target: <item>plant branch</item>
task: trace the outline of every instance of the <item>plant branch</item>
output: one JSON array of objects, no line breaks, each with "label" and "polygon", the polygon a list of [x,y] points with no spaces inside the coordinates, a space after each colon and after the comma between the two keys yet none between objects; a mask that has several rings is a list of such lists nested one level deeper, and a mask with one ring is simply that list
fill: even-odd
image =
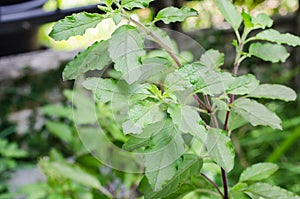
[{"label": "plant branch", "polygon": [[[224,191],[224,195],[220,190],[219,187],[204,174],[202,172],[201,174],[204,178],[205,176],[207,180],[211,182],[212,185],[216,187],[218,191],[224,199],[229,199],[228,187],[227,176],[226,172],[222,167],[221,169],[222,179]],[[219,128],[219,127],[215,113],[216,112],[211,112],[211,117],[215,128]],[[208,107],[211,109],[211,105],[210,103],[207,95],[204,95],[205,101]]]},{"label": "plant branch", "polygon": [[224,196],[222,192],[216,183],[203,173],[201,171],[201,176],[203,176],[211,185],[215,187],[219,194],[224,198]]},{"label": "plant branch", "polygon": [[[226,171],[222,168],[221,169],[221,173],[223,185],[224,193],[224,199],[229,199],[228,187],[228,183]],[[223,128],[224,131],[228,131],[228,135],[229,137],[228,125],[231,111],[230,107],[226,114],[225,120]],[[233,72],[232,72],[234,76],[236,76],[238,71],[239,66],[240,52],[238,52],[236,58],[235,64],[234,65]],[[230,96],[229,105],[233,103],[234,101],[235,96],[232,93]]]},{"label": "plant branch", "polygon": [[[162,48],[167,51],[167,52],[175,62],[178,67],[181,67],[182,65],[181,63],[174,52],[158,37],[154,32],[148,29],[145,25],[138,21],[128,16],[124,13],[123,12],[123,16],[135,24],[140,28],[147,34],[151,36],[159,45]],[[212,111],[209,107],[205,105],[205,103],[196,95],[198,94],[194,94],[193,96],[200,106],[206,110],[207,110],[207,112],[211,113]]]},{"label": "plant branch", "polygon": [[[242,38],[241,39],[237,30],[236,33],[239,43],[238,47],[236,50],[237,52],[235,60],[234,67],[232,72],[233,76],[237,76],[238,71],[240,63],[247,57],[242,55],[243,48],[245,43],[244,42],[246,39],[249,32],[248,30],[244,30],[244,32],[242,36]],[[229,199],[228,187],[228,183],[226,171],[222,168],[221,167],[221,172],[223,185],[224,191],[224,199]],[[230,117],[231,109],[230,107],[226,114],[225,120],[223,128],[224,131],[227,131],[228,136],[230,136],[230,132],[228,130],[228,125]],[[231,94],[230,97],[229,103],[227,104],[231,105],[234,101],[235,99],[235,95]]]},{"label": "plant branch", "polygon": [[207,106],[199,97],[197,94],[194,94],[193,96],[200,106],[206,110],[207,110],[208,113],[212,113],[211,107]]},{"label": "plant branch", "polygon": [[166,45],[165,44],[160,38],[145,26],[143,24],[136,20],[130,17],[128,19],[138,26],[139,27],[147,34],[151,36],[161,47],[167,51],[167,52],[175,62],[178,67],[181,67],[182,64],[181,63],[177,57],[173,51],[172,53],[172,50]]},{"label": "plant branch", "polygon": [[222,167],[221,169],[221,173],[223,185],[224,194],[223,198],[225,199],[229,199],[228,184],[227,176],[226,172]]},{"label": "plant branch", "polygon": [[215,112],[212,107],[209,100],[208,95],[204,95],[204,98],[207,106],[211,111],[210,113],[213,124],[215,128],[219,128],[218,122],[216,117]]},{"label": "plant branch", "polygon": [[195,110],[201,113],[207,113],[207,111],[203,109],[195,107],[193,107]]}]

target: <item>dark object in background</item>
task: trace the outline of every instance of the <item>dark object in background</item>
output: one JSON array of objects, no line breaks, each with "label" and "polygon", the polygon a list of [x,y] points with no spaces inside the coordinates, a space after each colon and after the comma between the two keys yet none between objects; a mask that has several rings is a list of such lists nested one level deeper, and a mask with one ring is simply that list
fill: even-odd
[{"label": "dark object in background", "polygon": [[13,14],[16,13],[31,10],[33,9],[42,7],[47,1],[48,0],[2,0],[0,1],[1,9],[1,15]]},{"label": "dark object in background", "polygon": [[11,17],[16,16],[20,13],[32,10],[41,8],[47,0],[1,0],[0,3],[0,41],[1,45],[0,50],[0,56],[7,55],[14,53],[18,53],[25,52],[30,49],[35,50],[39,48],[37,37],[38,35],[38,27],[29,25],[31,24],[24,20],[21,24],[8,27],[3,20],[3,19]]},{"label": "dark object in background", "polygon": [[99,12],[99,9],[97,9],[97,5],[93,5],[76,8],[67,9],[63,10],[58,9],[54,11],[47,12],[42,9],[43,5],[48,1],[46,0],[0,0],[0,56],[2,56],[36,50],[40,49],[40,46],[38,42],[38,30],[40,25],[49,22],[55,21],[73,13],[84,11],[91,12]]}]

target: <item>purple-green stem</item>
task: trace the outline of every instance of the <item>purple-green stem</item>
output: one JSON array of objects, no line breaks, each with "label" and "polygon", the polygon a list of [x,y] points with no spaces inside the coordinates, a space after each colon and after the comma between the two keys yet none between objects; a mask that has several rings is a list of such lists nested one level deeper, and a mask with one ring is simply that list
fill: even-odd
[{"label": "purple-green stem", "polygon": [[201,173],[201,177],[202,175],[207,181],[213,185],[221,196],[224,197],[224,196],[217,184],[207,176],[203,173]]},{"label": "purple-green stem", "polygon": [[[239,67],[240,63],[245,59],[245,57],[241,57],[241,53],[240,53],[243,49],[244,44],[243,42],[247,36],[248,32],[244,32],[242,39],[239,39],[239,49],[237,49],[237,53],[235,61],[233,70],[232,72],[233,76],[237,76],[237,74]],[[224,195],[223,199],[229,199],[228,184],[227,175],[226,171],[222,168],[221,167],[222,184],[223,182]],[[227,111],[224,123],[223,129],[224,131],[228,131],[228,136],[230,136],[228,129],[228,125],[231,111],[230,107],[228,111]],[[229,102],[228,104],[230,105],[234,102],[235,98],[235,97],[232,93],[230,96]],[[236,32],[237,37],[240,38],[238,32]]]}]

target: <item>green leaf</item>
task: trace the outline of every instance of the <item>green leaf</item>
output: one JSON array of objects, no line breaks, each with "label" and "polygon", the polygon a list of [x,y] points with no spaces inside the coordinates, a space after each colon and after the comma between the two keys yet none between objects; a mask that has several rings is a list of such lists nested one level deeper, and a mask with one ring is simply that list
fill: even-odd
[{"label": "green leaf", "polygon": [[110,16],[113,20],[116,26],[117,25],[123,20],[121,19],[123,19],[121,11],[117,10],[116,10],[113,12],[109,13],[109,18]]},{"label": "green leaf", "polygon": [[174,124],[178,126],[179,130],[183,132],[184,133],[191,133],[192,135],[201,137],[202,141],[205,136],[205,128],[199,123],[202,121],[197,111],[192,107],[187,105],[181,104],[170,104],[167,110],[167,111],[170,115]]},{"label": "green leaf", "polygon": [[[23,195],[27,198],[33,199],[37,199],[44,198],[49,196],[49,192],[48,191],[49,187],[48,183],[44,182],[37,182],[39,183],[30,184],[22,186],[18,191],[14,191],[16,192],[8,195],[10,196],[2,198],[0,197],[2,199],[12,199],[18,197],[20,196],[18,195]],[[59,199],[61,199],[60,197]]]},{"label": "green leaf", "polygon": [[299,46],[300,46],[300,37],[293,35],[289,33],[282,34],[276,30],[272,29],[268,29],[268,30],[263,31],[257,34],[254,38],[254,39],[270,41],[270,42],[274,42],[280,44],[286,44],[294,47]]},{"label": "green leaf", "polygon": [[277,198],[284,199],[300,199],[300,197],[293,193],[277,186],[272,185],[265,183],[257,183],[250,185],[247,190],[248,191],[258,197],[262,197],[266,199],[273,199]]},{"label": "green leaf", "polygon": [[233,190],[230,190],[230,198],[233,199],[249,199],[249,195],[248,197],[245,193]]},{"label": "green leaf", "polygon": [[218,98],[211,98],[214,104],[217,106],[218,110],[224,110],[229,111],[228,103],[224,102],[222,99]]},{"label": "green leaf", "polygon": [[153,199],[169,197],[172,194],[176,192],[180,192],[180,195],[192,190],[194,190],[194,187],[186,189],[183,187],[185,182],[191,177],[199,174],[202,167],[203,161],[197,155],[191,154],[184,154],[182,158],[182,162],[178,165],[178,168],[175,175],[172,179],[168,181],[161,191],[155,192],[149,188],[149,187],[144,190],[145,199]]},{"label": "green leaf", "polygon": [[254,24],[252,23],[252,19],[250,15],[244,11],[244,8],[241,14],[242,17],[246,28],[249,29],[253,28]]},{"label": "green leaf", "polygon": [[282,46],[278,44],[264,43],[266,44],[258,43],[254,43],[250,45],[249,49],[249,53],[265,61],[269,61],[273,63],[281,62],[285,62],[287,58],[288,58],[290,54],[286,51],[285,47]]},{"label": "green leaf", "polygon": [[93,91],[93,92],[97,99],[104,103],[115,100],[120,99],[127,100],[127,102],[133,100],[131,101],[135,102],[139,100],[142,100],[150,96],[150,92],[148,91],[149,85],[150,84],[137,84],[137,83],[129,85],[124,81],[118,81],[118,82],[111,79],[107,79],[99,78],[91,77],[93,78],[88,78],[83,82],[83,86],[87,89]]},{"label": "green leaf", "polygon": [[73,181],[88,187],[98,189],[102,187],[100,183],[97,178],[87,172],[81,168],[77,166],[66,163],[60,162],[52,162],[50,166],[54,169],[55,173],[65,178],[73,180]]},{"label": "green leaf", "polygon": [[70,120],[73,120],[73,112],[71,107],[64,106],[57,104],[51,104],[43,107],[42,110],[43,114],[50,116],[54,116],[59,117],[66,118]]},{"label": "green leaf", "polygon": [[122,6],[129,10],[132,10],[134,8],[143,8],[148,7],[150,2],[155,1],[153,0],[122,0]]},{"label": "green leaf", "polygon": [[86,50],[85,51],[78,54],[72,61],[67,64],[63,72],[63,79],[66,80],[76,79],[79,75],[84,73],[90,70],[101,70],[111,62],[108,51],[108,44],[109,44],[107,40],[105,40],[100,42],[96,42]]},{"label": "green leaf", "polygon": [[141,75],[141,66],[140,57],[145,54],[144,45],[144,40],[139,32],[136,27],[128,25],[123,25],[118,28],[113,34],[109,42],[109,46],[108,50],[111,58],[115,64],[115,69],[122,73],[124,79],[130,84],[138,80]]},{"label": "green leaf", "polygon": [[48,121],[47,120],[46,125],[47,129],[54,135],[61,139],[62,140],[70,144],[72,144],[71,143],[73,139],[72,132],[69,126],[65,124],[60,122]]},{"label": "green leaf", "polygon": [[219,72],[211,71],[207,71],[202,73],[201,72],[197,81],[196,79],[196,92],[200,92],[211,96],[224,93],[226,91],[233,80],[233,78],[231,74],[227,72]]},{"label": "green leaf", "polygon": [[231,25],[235,30],[239,30],[238,29],[241,24],[243,19],[242,19],[241,15],[237,10],[233,4],[228,0],[217,0],[217,5],[219,9],[225,18],[227,22],[231,24]]},{"label": "green leaf", "polygon": [[[179,182],[182,182],[187,179],[193,176],[194,175],[200,175],[200,171],[202,167],[203,163],[203,160],[196,155],[194,154],[185,154],[184,153],[182,162],[178,165],[178,169],[177,172],[172,181],[176,180],[174,179],[176,178],[180,178]],[[169,181],[168,184],[170,183]]]},{"label": "green leaf", "polygon": [[276,164],[272,163],[258,163],[256,164],[251,166],[247,168],[241,173],[240,177],[239,182],[252,181],[258,181],[263,180],[269,178],[272,174],[278,170],[278,166]]},{"label": "green leaf", "polygon": [[[166,31],[157,27],[153,25],[150,25],[146,27],[151,30],[156,37],[157,37],[162,41],[163,41],[166,46],[174,53],[178,54],[178,48],[176,42],[173,40],[171,38],[167,33]],[[149,40],[156,42],[156,40],[152,37],[148,35],[145,35],[145,37]],[[159,55],[162,57],[166,57],[160,53]],[[168,56],[170,55],[168,53],[164,51]],[[172,59],[171,56],[170,59]],[[149,53],[151,53],[150,51]]]},{"label": "green leaf", "polygon": [[205,145],[209,154],[211,155],[215,162],[227,172],[229,172],[233,169],[234,163],[234,157],[235,155],[233,147],[230,138],[223,134],[222,129],[210,128],[208,131],[205,143]]},{"label": "green leaf", "polygon": [[142,73],[139,79],[139,82],[157,83],[160,84],[164,80],[167,74],[171,72],[172,68],[171,67],[171,63],[167,58],[161,57],[153,57],[149,58],[146,58],[142,60],[142,69],[141,67]]},{"label": "green leaf", "polygon": [[[9,159],[6,159],[3,157],[12,158],[19,158],[26,157],[28,155],[26,151],[23,150],[18,148],[17,144],[13,142],[11,143],[10,144],[7,140],[3,139],[0,138],[0,152],[1,158],[5,159],[6,165],[7,164],[15,165],[13,164],[15,164],[14,160],[9,161]],[[0,165],[0,171],[1,171],[4,166],[5,169],[5,166]],[[2,161],[1,163],[3,163]]]},{"label": "green leaf", "polygon": [[157,13],[157,15],[154,20],[157,21],[161,20],[166,24],[172,23],[175,22],[180,22],[185,20],[185,19],[189,17],[198,16],[198,14],[196,10],[184,6],[180,8],[181,9],[174,7],[167,7],[161,10]]},{"label": "green leaf", "polygon": [[89,97],[86,94],[82,88],[78,89],[74,87],[74,89],[72,90],[64,90],[64,95],[68,100],[73,105],[72,110],[70,117],[71,117],[71,121],[74,122],[76,121],[76,125],[83,124],[92,124],[98,121],[94,114],[90,114],[95,111],[95,105],[93,100]]},{"label": "green leaf", "polygon": [[57,41],[66,40],[73,36],[82,35],[86,32],[87,29],[96,27],[104,18],[105,17],[99,14],[95,13],[93,13],[93,14],[85,12],[80,12],[82,13],[77,13],[70,16],[68,16],[63,19],[58,21],[54,26],[52,30],[49,35],[51,37],[55,40]]},{"label": "green leaf", "polygon": [[252,17],[252,21],[253,25],[254,25],[252,29],[259,29],[257,28],[265,29],[267,27],[271,27],[273,25],[273,21],[267,14],[261,13],[260,14],[256,15],[258,16]]},{"label": "green leaf", "polygon": [[259,83],[259,82],[254,75],[248,74],[247,74],[235,78],[233,82],[231,83],[226,91],[228,93],[236,95],[242,95],[247,94],[254,90],[258,87]]},{"label": "green leaf", "polygon": [[252,17],[247,13],[243,10],[242,15],[246,29],[246,30],[250,32],[251,30],[260,29],[265,29],[267,27],[271,27],[273,23],[273,20],[267,15],[263,13],[261,13],[254,17]]},{"label": "green leaf", "polygon": [[144,128],[142,133],[138,135],[131,136],[128,140],[127,143],[126,141],[122,147],[122,148],[126,150],[131,151],[141,147],[146,147],[149,145],[151,136],[152,136],[158,133],[164,127],[165,123],[165,121],[161,121],[150,125],[148,125]]},{"label": "green leaf", "polygon": [[283,85],[273,84],[260,84],[255,90],[248,94],[248,97],[261,98],[273,99],[277,99],[285,101],[294,101],[297,97],[297,95],[294,90],[290,88]]},{"label": "green leaf", "polygon": [[211,49],[207,51],[201,56],[200,63],[206,67],[212,70],[218,70],[221,65],[223,65],[224,61],[224,54],[219,52],[220,51],[216,50]]},{"label": "green leaf", "polygon": [[234,185],[231,189],[232,190],[236,191],[240,191],[244,189],[248,186],[247,183],[242,182],[238,182],[238,183]]},{"label": "green leaf", "polygon": [[281,123],[281,119],[274,113],[269,110],[263,105],[254,100],[252,100],[244,98],[239,98],[234,102],[232,107],[235,112],[241,116],[246,120],[252,124],[253,126],[262,125],[269,126],[273,128],[274,129],[278,129],[282,130]]},{"label": "green leaf", "polygon": [[183,77],[180,71],[176,70],[174,72],[167,75],[164,83],[165,91],[167,92],[171,92],[171,93],[175,91],[183,91],[187,90],[187,89],[192,87],[188,80]]},{"label": "green leaf", "polygon": [[169,180],[175,176],[176,172],[176,162],[185,151],[184,145],[184,141],[177,129],[171,122],[172,121],[167,121],[163,129],[161,129],[151,141],[152,145],[145,151],[148,152],[144,154],[145,170],[145,174],[153,191],[159,191],[163,189],[163,185]]},{"label": "green leaf", "polygon": [[128,115],[129,115],[129,119],[122,124],[122,129],[123,127],[124,134],[140,134],[145,126],[151,124],[158,122],[164,119],[165,117],[165,113],[161,111],[158,103],[154,102],[144,101],[143,103],[139,103],[130,109]]},{"label": "green leaf", "polygon": [[114,95],[119,92],[118,91],[116,87],[116,82],[111,79],[93,78],[87,78],[83,83],[83,85],[86,89],[91,90],[92,90],[94,94],[101,102],[105,103],[110,101],[113,99],[113,95]]},{"label": "green leaf", "polygon": [[[101,4],[102,2],[105,3],[108,7],[112,5],[113,1],[114,0],[100,0]],[[103,7],[104,7],[104,6],[103,5]]]},{"label": "green leaf", "polygon": [[[232,130],[231,131],[236,129],[246,124],[247,122],[244,118],[239,115],[233,110],[231,110],[231,111],[228,124],[228,130]],[[226,118],[227,111],[220,110],[218,116],[218,117],[220,120],[221,121],[225,121],[225,116]]]},{"label": "green leaf", "polygon": [[191,83],[190,84],[195,86],[195,92],[201,92],[205,94],[213,96],[213,95],[225,93],[228,87],[234,79],[230,73],[226,72],[220,72],[211,70],[204,66],[198,62],[195,63],[186,65],[185,65],[178,70],[179,75],[182,76],[179,78],[183,80],[187,80]]}]

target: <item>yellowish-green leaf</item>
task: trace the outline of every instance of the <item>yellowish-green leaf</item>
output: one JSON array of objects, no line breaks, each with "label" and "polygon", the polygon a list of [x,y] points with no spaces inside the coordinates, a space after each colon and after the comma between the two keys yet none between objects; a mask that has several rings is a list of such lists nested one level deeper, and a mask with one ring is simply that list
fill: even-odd
[{"label": "yellowish-green leaf", "polygon": [[52,30],[49,35],[51,37],[55,40],[57,41],[66,40],[73,36],[82,35],[86,32],[87,29],[96,27],[104,18],[104,16],[96,13],[92,13],[82,12],[81,13],[77,13],[70,16],[68,16],[63,19],[58,21],[54,26]]}]

